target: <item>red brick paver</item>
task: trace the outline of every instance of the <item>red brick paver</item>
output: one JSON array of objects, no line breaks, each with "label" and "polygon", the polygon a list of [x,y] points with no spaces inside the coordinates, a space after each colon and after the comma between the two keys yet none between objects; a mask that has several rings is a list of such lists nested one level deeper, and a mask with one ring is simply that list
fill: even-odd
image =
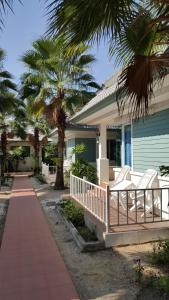
[{"label": "red brick paver", "polygon": [[55,243],[48,226],[35,193],[27,176],[25,175],[15,176],[7,217],[0,255],[0,300],[68,300],[79,299],[76,291],[64,262]]}]

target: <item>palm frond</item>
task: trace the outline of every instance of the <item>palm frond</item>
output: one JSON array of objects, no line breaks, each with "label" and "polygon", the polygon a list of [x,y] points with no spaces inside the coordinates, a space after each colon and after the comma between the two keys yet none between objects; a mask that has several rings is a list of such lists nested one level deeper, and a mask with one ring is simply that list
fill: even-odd
[{"label": "palm frond", "polygon": [[87,0],[89,1],[84,0],[78,1],[80,0],[50,0],[48,5],[47,10],[49,17],[49,28],[48,33],[55,36],[58,32],[65,33],[71,38],[71,40],[77,44],[82,41],[90,40],[91,39],[99,41],[103,37],[108,38],[108,39],[118,35],[120,32],[121,27],[124,23],[129,15],[129,12],[134,1],[130,0],[118,0],[114,1],[110,0]]},{"label": "palm frond", "polygon": [[117,92],[117,99],[120,113],[122,114],[127,104],[128,108],[128,112],[132,119],[138,119],[147,115],[149,111],[149,108],[155,85],[160,83],[163,79],[167,73],[167,68],[169,68],[169,55],[165,54],[161,55],[160,56],[154,54],[149,56],[144,56],[138,55],[134,58],[130,64],[126,66],[119,77],[118,81]]}]

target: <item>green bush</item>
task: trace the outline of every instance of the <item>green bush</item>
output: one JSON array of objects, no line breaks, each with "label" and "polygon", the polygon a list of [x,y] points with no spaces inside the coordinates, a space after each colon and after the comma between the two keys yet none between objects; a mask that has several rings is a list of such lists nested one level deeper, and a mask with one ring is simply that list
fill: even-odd
[{"label": "green bush", "polygon": [[159,167],[161,175],[164,176],[169,176],[169,166],[165,166],[163,165]]},{"label": "green bush", "polygon": [[169,295],[169,276],[160,276],[159,281],[159,287],[162,291],[168,295]]},{"label": "green bush", "polygon": [[63,201],[59,203],[59,204],[63,210],[63,212],[65,216],[77,229],[80,234],[84,239],[86,241],[96,241],[98,240],[96,235],[94,231],[90,231],[90,230],[85,224],[84,213],[84,209],[75,205],[75,203],[68,199],[64,199]]},{"label": "green bush", "polygon": [[81,144],[77,144],[72,150],[72,154],[81,154],[87,151],[87,148],[85,144],[83,143],[79,143]]},{"label": "green bush", "polygon": [[85,160],[82,158],[78,158],[75,163],[72,163],[70,170],[72,173],[74,175],[81,178],[86,177],[86,180],[92,183],[97,184],[98,180],[97,175],[97,171],[95,167],[90,164]]},{"label": "green bush", "polygon": [[64,201],[62,205],[63,210],[64,214],[69,221],[72,222],[75,227],[85,226],[84,215],[84,209],[80,207],[77,207],[72,201],[68,200],[69,201]]},{"label": "green bush", "polygon": [[98,239],[95,232],[94,231],[90,231],[90,230],[89,228],[85,226],[86,227],[79,227],[78,230],[80,234],[84,239],[86,242],[95,241],[99,240]]},{"label": "green bush", "polygon": [[153,250],[153,254],[151,256],[152,262],[155,264],[160,265],[164,265],[169,264],[169,240],[165,241],[161,241],[155,244],[154,243]]}]

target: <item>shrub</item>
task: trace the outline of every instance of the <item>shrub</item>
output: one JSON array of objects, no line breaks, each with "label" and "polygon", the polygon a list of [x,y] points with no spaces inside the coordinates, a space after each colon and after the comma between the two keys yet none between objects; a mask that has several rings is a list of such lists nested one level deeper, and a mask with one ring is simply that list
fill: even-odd
[{"label": "shrub", "polygon": [[72,150],[72,154],[79,154],[83,153],[87,151],[87,148],[85,144],[83,143],[79,144],[77,144]]},{"label": "shrub", "polygon": [[159,288],[168,295],[169,295],[169,276],[160,276],[159,281]]},{"label": "shrub", "polygon": [[163,165],[159,167],[161,175],[164,176],[169,176],[169,166],[165,166]]},{"label": "shrub", "polygon": [[68,200],[69,201],[64,201],[62,206],[63,210],[64,213],[67,219],[71,222],[72,222],[75,227],[85,226],[84,216],[84,212],[83,208],[79,207],[76,206],[72,201]]},{"label": "shrub", "polygon": [[59,204],[62,208],[65,216],[77,229],[80,234],[84,239],[86,241],[96,241],[98,240],[95,232],[90,230],[85,224],[84,215],[84,209],[80,207],[77,207],[74,202],[73,202],[68,199],[66,199],[59,203]]},{"label": "shrub", "polygon": [[154,244],[153,249],[153,254],[151,256],[152,261],[154,264],[163,265],[169,264],[169,240],[165,241],[161,241],[156,244]]},{"label": "shrub", "polygon": [[84,239],[86,242],[95,241],[99,240],[98,239],[95,232],[93,231],[89,231],[91,230],[87,228],[89,227],[84,226],[86,227],[79,227],[78,230],[80,234]]},{"label": "shrub", "polygon": [[95,167],[90,164],[85,160],[82,158],[78,158],[75,163],[72,163],[70,170],[73,174],[74,175],[81,178],[86,177],[86,180],[95,184],[97,184],[98,180],[97,175],[97,171]]}]

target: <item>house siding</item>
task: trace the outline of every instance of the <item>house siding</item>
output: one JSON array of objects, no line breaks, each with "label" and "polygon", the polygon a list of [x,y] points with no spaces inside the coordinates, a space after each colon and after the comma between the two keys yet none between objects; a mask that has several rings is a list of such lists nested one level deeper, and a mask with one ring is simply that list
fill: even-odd
[{"label": "house siding", "polygon": [[141,120],[137,122],[133,123],[133,169],[136,171],[144,171],[149,168],[153,168],[159,171],[159,166],[164,165],[169,165],[169,109],[162,111],[146,118],[145,120]]},{"label": "house siding", "polygon": [[76,138],[75,141],[76,145],[79,144],[85,144],[86,148],[87,146],[87,151],[83,152],[85,153],[79,154],[78,153],[78,157],[81,157],[85,159],[89,162],[95,163],[96,161],[96,138]]}]

